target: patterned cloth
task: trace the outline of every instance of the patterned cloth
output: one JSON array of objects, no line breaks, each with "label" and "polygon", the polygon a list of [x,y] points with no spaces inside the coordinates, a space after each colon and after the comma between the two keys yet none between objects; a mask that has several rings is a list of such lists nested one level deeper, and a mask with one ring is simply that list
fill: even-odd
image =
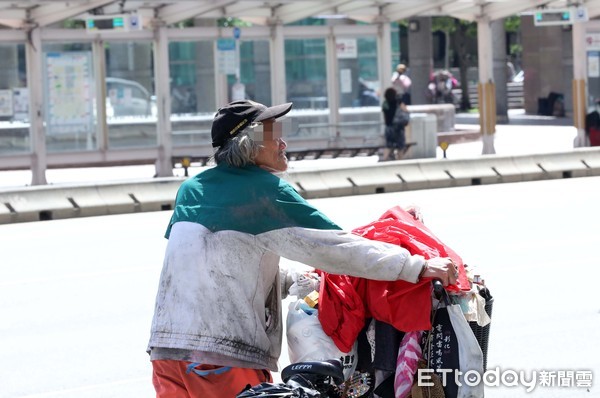
[{"label": "patterned cloth", "polygon": [[418,367],[418,361],[422,356],[422,352],[419,343],[421,339],[421,332],[416,331],[406,333],[401,343],[400,348],[398,353],[394,384],[395,398],[406,398],[410,394],[413,383],[413,379]]}]

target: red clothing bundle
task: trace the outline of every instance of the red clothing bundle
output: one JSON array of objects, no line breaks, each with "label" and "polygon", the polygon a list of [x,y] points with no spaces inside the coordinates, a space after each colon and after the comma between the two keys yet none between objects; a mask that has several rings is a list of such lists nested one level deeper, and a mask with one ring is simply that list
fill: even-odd
[{"label": "red clothing bundle", "polygon": [[[322,272],[321,279],[319,305],[319,319],[326,334],[332,338],[340,350],[347,352],[351,349],[366,319],[371,317],[392,325],[397,329],[405,332],[427,330],[431,328],[430,316],[431,310],[431,279],[421,280],[415,284],[400,280],[391,282],[371,280],[343,275],[329,274]],[[353,233],[370,239],[399,245],[405,248],[412,254],[422,255],[426,259],[437,257],[450,257],[459,268],[459,278],[457,284],[446,288],[450,291],[470,290],[462,260],[455,252],[443,243],[423,224],[408,213],[399,207],[394,207],[382,215],[379,220],[354,230]]]}]

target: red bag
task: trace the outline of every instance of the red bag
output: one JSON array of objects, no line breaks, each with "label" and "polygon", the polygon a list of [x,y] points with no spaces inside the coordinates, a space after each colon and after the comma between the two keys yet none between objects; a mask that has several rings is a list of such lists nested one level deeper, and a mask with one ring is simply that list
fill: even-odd
[{"label": "red bag", "polygon": [[370,239],[377,240],[399,245],[405,248],[412,254],[418,254],[428,259],[435,257],[450,257],[458,267],[459,271],[459,277],[456,285],[451,285],[445,288],[448,291],[458,291],[462,290],[466,291],[470,291],[470,284],[467,277],[462,259],[456,252],[442,242],[421,222],[417,220],[409,213],[398,206],[390,209],[381,216],[379,220],[366,226],[353,230],[353,233]]}]

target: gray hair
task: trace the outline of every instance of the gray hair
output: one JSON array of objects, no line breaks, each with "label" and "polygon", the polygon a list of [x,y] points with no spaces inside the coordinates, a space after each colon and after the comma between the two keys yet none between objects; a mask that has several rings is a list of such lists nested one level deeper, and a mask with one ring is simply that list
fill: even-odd
[{"label": "gray hair", "polygon": [[235,137],[227,141],[225,144],[218,148],[213,157],[215,163],[217,164],[224,163],[230,166],[237,167],[243,167],[256,164],[254,160],[258,153],[261,146],[256,142],[252,140],[248,134],[249,129],[245,129]]}]

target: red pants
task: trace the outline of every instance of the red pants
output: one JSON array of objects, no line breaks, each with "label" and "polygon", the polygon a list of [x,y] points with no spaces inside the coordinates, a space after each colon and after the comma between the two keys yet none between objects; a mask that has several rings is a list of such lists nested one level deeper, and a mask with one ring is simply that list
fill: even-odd
[{"label": "red pants", "polygon": [[230,368],[226,370],[220,366],[206,365],[202,364],[193,368],[203,374],[200,375],[193,371],[187,372],[191,362],[171,360],[155,360],[151,363],[153,367],[153,382],[158,398],[233,398],[243,390],[248,384],[254,386],[264,382],[272,382],[271,373],[267,370],[240,368]]}]

